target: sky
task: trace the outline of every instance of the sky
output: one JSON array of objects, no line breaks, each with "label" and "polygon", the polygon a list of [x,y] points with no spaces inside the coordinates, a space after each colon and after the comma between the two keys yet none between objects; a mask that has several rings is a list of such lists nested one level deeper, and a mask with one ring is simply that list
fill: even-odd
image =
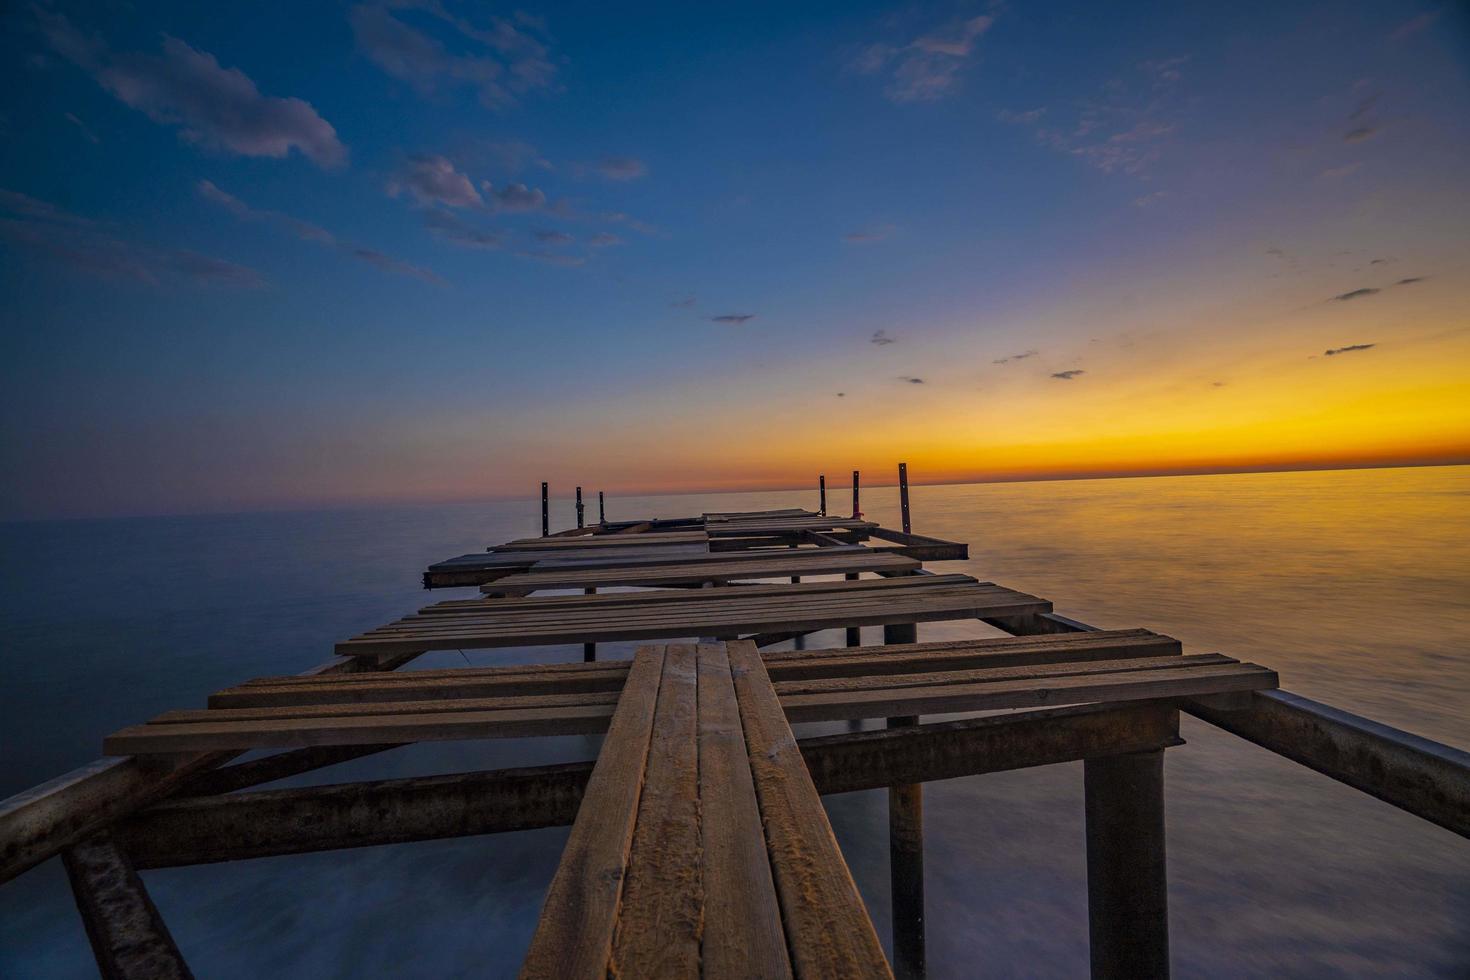
[{"label": "sky", "polygon": [[541,480],[620,492],[797,487],[858,468],[885,476],[903,458],[916,483],[1470,461],[1470,15],[1463,3],[1133,3],[501,5],[373,0],[346,4],[13,3],[0,14],[0,520],[158,514],[532,496]]}]

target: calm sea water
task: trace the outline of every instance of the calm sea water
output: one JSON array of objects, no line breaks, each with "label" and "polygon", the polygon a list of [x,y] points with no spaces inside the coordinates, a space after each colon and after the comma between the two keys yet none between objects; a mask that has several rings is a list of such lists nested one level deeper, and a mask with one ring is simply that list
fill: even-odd
[{"label": "calm sea water", "polygon": [[[1470,467],[915,488],[915,529],[971,543],[972,561],[942,565],[1053,599],[1059,612],[1104,627],[1147,626],[1180,637],[1193,652],[1218,650],[1278,668],[1286,688],[1464,748],[1470,739]],[[425,563],[537,530],[536,503],[528,502],[418,508],[0,525],[0,795],[7,795],[96,757],[101,735],[249,676],[296,672],[328,658],[333,641],[423,605],[417,577]],[[1179,976],[1470,976],[1470,843],[1189,718],[1183,745],[1166,756],[1172,955]],[[554,829],[144,873],[151,892],[197,974],[206,977],[511,976],[518,965],[567,831]],[[1085,873],[1080,763],[931,784],[926,791],[928,926],[932,976],[1073,977],[1087,972]],[[0,977],[93,977],[96,973],[58,861],[0,887]],[[594,738],[442,744],[408,748],[294,780],[295,785],[593,757]],[[833,823],[881,934],[888,932],[885,795],[875,791],[826,798]],[[815,491],[611,500],[610,518],[815,504]],[[473,664],[579,659],[570,647],[468,654]],[[896,490],[865,490],[867,514],[897,527]],[[922,625],[921,639],[987,634],[980,624]],[[459,654],[434,654],[415,666],[462,665]],[[560,524],[571,523],[570,502],[558,501]],[[835,632],[807,645],[841,645]]]}]

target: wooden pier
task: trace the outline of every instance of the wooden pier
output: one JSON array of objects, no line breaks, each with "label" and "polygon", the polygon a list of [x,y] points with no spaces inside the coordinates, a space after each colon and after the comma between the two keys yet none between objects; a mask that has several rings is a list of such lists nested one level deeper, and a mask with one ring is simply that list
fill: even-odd
[{"label": "wooden pier", "polygon": [[[912,534],[906,466],[900,468],[902,531],[861,519],[856,472],[852,517],[827,516],[825,478],[818,508],[607,523],[601,492],[597,524],[586,526],[578,487],[577,527],[551,535],[543,483],[542,534],[429,565],[425,588],[474,588],[479,594],[437,602],[336,644],[335,659],[301,675],[253,678],[107,736],[101,761],[0,803],[0,882],[58,854],[64,861],[102,975],[109,977],[190,976],[139,870],[556,826],[572,828],[521,971],[524,978],[925,976],[923,782],[1064,762],[1083,762],[1092,975],[1159,978],[1169,973],[1163,762],[1184,711],[1467,837],[1470,833],[1470,755],[1279,690],[1274,671],[1213,652],[1185,652],[1178,641],[1145,629],[1099,630],[1056,614],[1050,601],[960,574],[933,573],[923,563],[967,558],[966,545]],[[557,765],[274,790],[267,783],[411,742],[600,734],[597,758]],[[820,795],[888,787],[893,936],[891,965],[827,820]],[[542,646],[581,643],[583,662],[398,671],[426,651]],[[918,623],[977,620],[1010,634],[920,643]],[[784,641],[842,628],[846,647],[771,650]],[[793,724],[852,721],[856,731],[801,737]],[[598,643],[639,642],[631,660],[598,659]],[[880,626],[884,643],[862,647],[860,628]],[[273,753],[239,763],[237,755],[264,748]]]}]

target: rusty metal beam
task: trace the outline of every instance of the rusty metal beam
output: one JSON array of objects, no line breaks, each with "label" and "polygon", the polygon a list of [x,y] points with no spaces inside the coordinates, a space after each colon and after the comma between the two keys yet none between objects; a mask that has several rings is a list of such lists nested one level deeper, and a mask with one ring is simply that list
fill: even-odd
[{"label": "rusty metal beam", "polygon": [[[1241,697],[1186,699],[1179,706],[1187,713],[1423,819],[1470,839],[1470,753],[1283,690],[1249,692]],[[1096,627],[1053,613],[1006,619],[983,620],[1015,636],[1098,631]]]},{"label": "rusty metal beam", "polygon": [[395,744],[376,745],[314,746],[289,750],[249,761],[202,772],[186,780],[176,793],[182,796],[204,796],[230,793],[400,747]]},{"label": "rusty metal beam", "polygon": [[102,977],[108,980],[182,980],[193,976],[123,848],[105,831],[63,850],[63,859],[76,901]]},{"label": "rusty metal beam", "polygon": [[[104,758],[0,801],[0,884],[14,877],[133,812],[176,791],[192,777],[226,763],[240,752],[214,752],[184,757],[169,757],[144,764],[134,757]],[[337,657],[305,672],[302,676],[370,670],[393,670],[415,658],[413,654],[378,664],[363,664],[358,658]]]},{"label": "rusty metal beam", "polygon": [[1239,705],[1194,698],[1181,706],[1187,713],[1458,834],[1470,839],[1470,753],[1417,736],[1285,691],[1251,692]]},{"label": "rusty metal beam", "polygon": [[[573,821],[592,762],[175,800],[159,804],[118,825],[117,832],[139,868],[160,867],[567,825]],[[1143,702],[1125,708],[1092,706],[1010,714],[897,729],[805,738],[799,744],[819,791],[838,793],[1155,749],[1177,744],[1177,713],[1167,704]]]}]

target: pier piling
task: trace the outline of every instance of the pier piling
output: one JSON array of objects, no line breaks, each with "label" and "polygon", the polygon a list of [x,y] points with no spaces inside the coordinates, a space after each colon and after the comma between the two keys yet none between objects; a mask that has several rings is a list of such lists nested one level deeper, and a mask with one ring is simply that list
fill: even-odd
[{"label": "pier piling", "polygon": [[1163,978],[1169,975],[1168,927],[1162,750],[1085,760],[1084,765],[1087,866],[1091,974],[1093,978]]},{"label": "pier piling", "polygon": [[[893,785],[889,787],[890,886],[891,890],[893,941],[893,969],[898,980],[922,980],[926,974],[924,909],[923,818],[922,783]],[[917,643],[917,626],[913,623],[885,625],[884,645]],[[888,729],[918,726],[918,715],[887,718]]]}]

